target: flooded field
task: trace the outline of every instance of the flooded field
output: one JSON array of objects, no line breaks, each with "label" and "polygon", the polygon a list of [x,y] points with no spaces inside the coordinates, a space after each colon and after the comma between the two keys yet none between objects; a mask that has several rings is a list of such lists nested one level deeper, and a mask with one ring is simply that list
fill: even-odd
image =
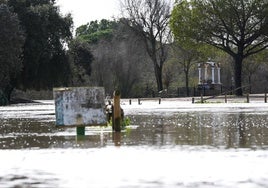
[{"label": "flooded field", "polygon": [[161,187],[170,188],[175,187],[190,188],[203,187],[207,188],[218,187],[222,188],[245,187],[268,187],[268,105],[264,103],[254,103],[247,104],[241,103],[219,104],[193,104],[189,102],[163,101],[160,105],[154,101],[145,101],[140,105],[136,104],[129,105],[127,100],[121,104],[126,114],[131,120],[131,126],[119,133],[113,133],[110,127],[86,127],[86,136],[76,137],[76,128],[59,128],[55,127],[54,101],[43,101],[39,103],[14,105],[0,108],[0,187],[83,187],[131,188],[136,187]]}]

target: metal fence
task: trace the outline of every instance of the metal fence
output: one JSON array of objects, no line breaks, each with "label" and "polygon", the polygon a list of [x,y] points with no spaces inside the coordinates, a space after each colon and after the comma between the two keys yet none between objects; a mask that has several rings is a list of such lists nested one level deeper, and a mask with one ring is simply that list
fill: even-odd
[{"label": "metal fence", "polygon": [[[205,88],[191,87],[188,88],[188,92],[186,87],[178,87],[177,89],[163,90],[163,91],[159,93],[159,97],[167,98],[178,97],[186,97],[203,96],[211,96],[220,95],[226,93],[230,95],[231,95],[235,94],[235,90],[234,87],[226,87],[222,85],[219,85],[219,86],[209,89]],[[248,88],[246,87],[242,89],[245,93],[249,93]]]}]

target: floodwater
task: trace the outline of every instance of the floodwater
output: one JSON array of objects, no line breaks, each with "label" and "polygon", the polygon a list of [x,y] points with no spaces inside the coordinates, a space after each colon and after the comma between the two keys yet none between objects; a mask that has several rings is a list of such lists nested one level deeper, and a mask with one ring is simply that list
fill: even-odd
[{"label": "floodwater", "polygon": [[86,136],[76,137],[76,128],[55,128],[54,101],[42,101],[41,103],[12,105],[7,107],[0,107],[0,187],[26,188],[31,187],[60,187],[67,188],[77,187],[85,188],[89,187],[126,188],[156,188],[161,187],[170,188],[174,187],[185,188],[197,187],[211,188],[217,187],[222,188],[245,187],[264,188],[268,186],[268,104],[192,104],[188,102],[181,103],[173,101],[163,101],[160,105],[156,102],[144,102],[140,105],[134,104],[130,105],[126,102],[121,104],[126,114],[131,120],[131,125],[120,133],[113,133],[110,127],[86,127]]}]

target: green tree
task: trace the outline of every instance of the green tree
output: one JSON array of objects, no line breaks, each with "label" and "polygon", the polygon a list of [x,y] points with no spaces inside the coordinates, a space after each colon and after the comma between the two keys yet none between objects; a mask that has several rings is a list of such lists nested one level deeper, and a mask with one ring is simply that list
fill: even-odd
[{"label": "green tree", "polygon": [[222,50],[229,54],[234,60],[234,69],[235,87],[240,89],[236,90],[236,95],[242,95],[242,63],[244,59],[267,48],[268,44],[268,31],[267,27],[268,17],[268,4],[267,0],[210,0],[206,1],[200,0],[193,0],[189,1],[185,0],[178,0],[172,12],[171,25],[172,31],[176,38],[184,38],[193,40],[199,42],[204,42]]},{"label": "green tree", "polygon": [[26,33],[26,39],[24,47],[23,62],[23,69],[18,87],[24,89],[49,89],[56,86],[68,84],[69,66],[65,46],[72,37],[71,28],[72,30],[72,19],[70,15],[62,17],[59,12],[59,8],[55,4],[55,0],[9,0],[8,3],[18,15],[22,26]]},{"label": "green tree", "polygon": [[89,43],[87,42],[75,39],[70,43],[68,54],[69,52],[70,62],[72,66],[71,70],[72,80],[71,78],[72,85],[82,85],[86,84],[86,78],[90,76],[91,74],[91,65],[94,58],[91,52]]},{"label": "green tree", "polygon": [[0,105],[7,105],[10,100],[10,96],[17,78],[22,68],[21,57],[22,51],[22,47],[24,43],[24,33],[20,27],[19,20],[16,14],[10,11],[10,10],[6,4],[2,3],[0,6],[0,64]]},{"label": "green tree", "polygon": [[81,26],[76,29],[76,38],[80,40],[89,42],[90,43],[96,43],[101,39],[111,39],[113,35],[113,31],[114,27],[118,24],[114,21],[110,21],[105,19],[100,20],[102,21],[98,21],[96,20],[89,23]]}]

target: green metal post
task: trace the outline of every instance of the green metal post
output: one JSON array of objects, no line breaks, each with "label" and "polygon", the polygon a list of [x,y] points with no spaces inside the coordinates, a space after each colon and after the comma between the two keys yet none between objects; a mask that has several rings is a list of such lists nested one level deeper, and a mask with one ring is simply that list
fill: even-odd
[{"label": "green metal post", "polygon": [[76,129],[77,136],[84,136],[85,134],[85,126],[77,126]]}]

